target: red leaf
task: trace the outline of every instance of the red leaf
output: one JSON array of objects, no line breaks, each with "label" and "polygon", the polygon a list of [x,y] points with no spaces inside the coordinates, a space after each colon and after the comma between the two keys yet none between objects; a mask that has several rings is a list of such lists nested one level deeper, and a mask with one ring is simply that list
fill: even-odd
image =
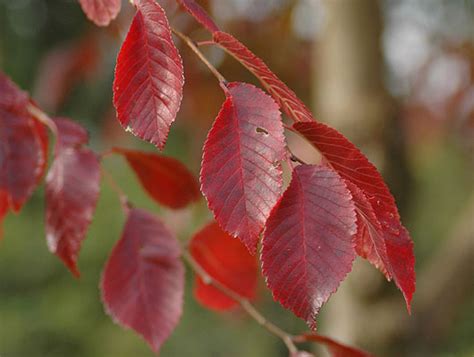
[{"label": "red leaf", "polygon": [[114,84],[114,103],[120,122],[124,128],[142,139],[152,143],[161,149],[164,147],[171,124],[175,119],[181,102],[184,82],[182,60],[172,41],[171,32],[164,10],[153,0],[135,0],[137,11],[129,31],[118,56]]},{"label": "red leaf", "polygon": [[316,327],[315,317],[321,306],[337,288],[346,275],[351,269],[355,254],[352,238],[356,231],[356,217],[351,196],[344,182],[335,171],[323,166],[303,165],[294,168],[292,181],[279,202],[274,208],[266,225],[262,246],[262,270],[268,286],[276,299],[286,308],[290,309],[298,316],[304,319],[312,329]]},{"label": "red leaf", "polygon": [[325,345],[329,350],[332,357],[371,357],[372,355],[364,351],[345,345],[334,340],[328,337],[316,334],[306,334],[302,336],[298,336],[302,340],[299,342],[307,341],[311,341],[320,343]]},{"label": "red leaf", "polygon": [[190,14],[203,26],[212,33],[220,30],[218,27],[203,8],[193,0],[177,0],[178,3]]},{"label": "red leaf", "polygon": [[131,150],[120,148],[114,148],[113,151],[124,156],[138,177],[144,188],[155,201],[171,208],[181,208],[186,206],[190,203],[199,199],[200,195],[199,185],[196,179],[193,175],[182,163],[175,159],[157,154]]},{"label": "red leaf", "polygon": [[2,73],[0,73],[0,149],[0,189],[8,195],[8,204],[12,210],[18,212],[34,191],[44,173],[47,159],[48,136],[45,127],[34,119],[28,111],[29,99],[26,93],[22,91]]},{"label": "red leaf", "polygon": [[89,20],[93,21],[97,26],[107,26],[117,16],[120,11],[121,5],[121,0],[78,0],[81,6],[84,13],[85,13]]},{"label": "red leaf", "polygon": [[204,145],[202,166],[200,178],[202,191],[206,196],[210,208],[214,213],[216,219],[224,230],[237,237],[245,244],[251,253],[255,253],[259,234],[262,230],[272,208],[279,198],[282,185],[282,170],[279,162],[285,157],[285,144],[280,112],[275,102],[261,90],[249,84],[241,83],[230,83],[225,90],[227,98],[220,111]]},{"label": "red leaf", "polygon": [[64,147],[76,147],[84,145],[88,143],[89,137],[86,129],[77,123],[69,119],[65,118],[55,118],[54,121],[57,127],[59,135],[58,139],[58,148],[60,149]]},{"label": "red leaf", "polygon": [[[362,191],[363,195],[353,193],[360,212],[367,213],[359,216],[368,228],[368,232],[373,243],[372,253],[367,252],[367,235],[359,232],[360,236],[364,237],[364,248],[358,243],[358,252],[365,250],[362,256],[372,257],[370,262],[377,264],[372,254],[376,252],[385,267],[380,270],[393,278],[396,284],[402,292],[405,298],[408,310],[410,311],[410,304],[415,288],[415,279],[413,245],[407,230],[402,226],[395,201],[379,172],[357,148],[340,133],[322,123],[312,122],[308,123],[295,123],[294,128],[313,144],[321,153],[330,165],[335,170],[346,180],[354,184]],[[383,251],[376,247],[381,246],[380,239],[383,240],[386,248],[387,260],[383,255]],[[368,200],[372,209],[373,215],[366,209]],[[382,231],[377,227],[379,225]]]},{"label": "red leaf", "polygon": [[145,338],[155,352],[159,350],[164,341],[168,338],[176,326],[182,313],[184,285],[184,268],[180,258],[180,246],[169,230],[154,216],[143,210],[133,208],[129,213],[122,237],[114,247],[103,273],[101,285],[102,298],[108,314],[120,325],[134,330]]},{"label": "red leaf", "polygon": [[291,89],[286,86],[268,67],[261,59],[254,54],[244,45],[230,34],[223,32],[215,32],[213,35],[214,41],[240,62],[251,72],[257,77],[265,88],[277,102],[281,108],[288,116],[296,121],[312,121],[313,117],[310,111]]},{"label": "red leaf", "polygon": [[[211,277],[233,291],[246,298],[253,299],[256,291],[258,270],[256,258],[250,255],[247,249],[239,242],[222,230],[216,222],[212,222],[195,234],[190,244],[190,250],[193,257]],[[208,308],[220,311],[231,309],[239,304],[233,300],[216,288],[211,285],[207,284],[200,278],[196,276],[195,296],[200,303]]]},{"label": "red leaf", "polygon": [[98,199],[100,179],[100,166],[96,156],[90,149],[78,147],[87,141],[87,135],[84,129],[77,124],[66,119],[55,120],[58,129],[59,135],[55,152],[55,158],[46,178],[46,234],[48,246],[51,252],[59,257],[75,276],[80,276],[77,266],[77,259],[81,244],[84,239]]},{"label": "red leaf", "polygon": [[8,212],[8,197],[6,192],[2,191],[0,191],[0,240],[2,239],[3,235],[3,233],[1,225],[4,218]]}]

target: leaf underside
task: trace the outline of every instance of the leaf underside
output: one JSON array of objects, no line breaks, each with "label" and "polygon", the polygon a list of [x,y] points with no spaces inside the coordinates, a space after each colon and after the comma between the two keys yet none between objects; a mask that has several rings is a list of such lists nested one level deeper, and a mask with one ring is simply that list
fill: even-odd
[{"label": "leaf underside", "polygon": [[184,285],[184,268],[180,258],[180,247],[175,238],[154,215],[140,209],[132,209],[129,213],[122,236],[115,246],[107,262],[102,276],[101,287],[102,298],[107,312],[119,325],[132,329],[143,337],[155,352],[158,352],[163,343],[170,335],[177,325],[182,312]]},{"label": "leaf underside", "polygon": [[77,265],[77,260],[80,249],[93,216],[99,195],[100,175],[100,166],[96,155],[89,149],[82,147],[88,140],[87,132],[78,124],[66,119],[54,120],[58,129],[57,143],[54,160],[46,178],[46,192],[45,196],[46,206],[46,237],[49,249],[53,253],[59,257],[75,276],[80,275]]},{"label": "leaf underside", "polygon": [[79,0],[79,2],[83,11],[86,15],[88,19],[92,21],[98,26],[107,26],[114,19],[115,19],[120,11],[121,5],[121,0]]},{"label": "leaf underside", "polygon": [[285,143],[280,112],[276,103],[261,90],[249,84],[241,83],[230,83],[225,90],[227,97],[209,133],[204,146],[200,179],[202,191],[207,198],[209,206],[221,227],[230,234],[239,238],[247,247],[251,253],[255,253],[259,235],[272,209],[280,195],[282,184],[282,172],[280,161],[285,157]]},{"label": "leaf underside", "polygon": [[48,139],[46,128],[28,113],[27,107],[30,103],[27,94],[21,90],[4,74],[0,73],[0,191],[4,191],[8,206],[13,211],[18,212],[29,198],[39,183],[46,168],[48,148]]}]

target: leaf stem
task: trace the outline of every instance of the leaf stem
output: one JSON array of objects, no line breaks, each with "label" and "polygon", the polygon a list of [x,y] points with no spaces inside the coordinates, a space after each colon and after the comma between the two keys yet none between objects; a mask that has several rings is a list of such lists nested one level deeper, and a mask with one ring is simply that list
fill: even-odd
[{"label": "leaf stem", "polygon": [[109,184],[112,189],[116,192],[118,196],[123,209],[126,213],[132,206],[132,205],[128,198],[128,197],[109,172],[109,171],[105,169],[103,165],[101,165],[101,170],[103,174],[103,175]]},{"label": "leaf stem", "polygon": [[250,302],[248,299],[235,292],[211,277],[197,261],[195,260],[187,249],[183,249],[182,254],[183,258],[203,281],[206,284],[214,286],[217,289],[239,304],[247,313],[250,316],[259,324],[269,331],[269,332],[278,337],[284,342],[291,354],[297,353],[298,350],[293,341],[294,337],[290,334],[266,319]]},{"label": "leaf stem", "polygon": [[26,108],[29,113],[35,118],[42,123],[48,127],[54,135],[56,137],[58,137],[58,130],[56,125],[52,119],[45,113],[40,109],[34,105],[30,103],[29,103]]},{"label": "leaf stem", "polygon": [[211,72],[218,80],[221,83],[227,83],[227,81],[223,75],[212,65],[198,48],[194,41],[190,38],[181,32],[173,28],[171,28],[172,32],[180,38],[197,56],[208,68]]}]

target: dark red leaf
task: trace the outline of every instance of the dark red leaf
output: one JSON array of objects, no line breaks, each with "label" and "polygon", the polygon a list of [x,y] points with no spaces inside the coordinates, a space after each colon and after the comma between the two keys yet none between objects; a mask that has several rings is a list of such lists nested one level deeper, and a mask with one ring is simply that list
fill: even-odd
[{"label": "dark red leaf", "polygon": [[206,196],[210,208],[223,229],[234,236],[238,237],[247,247],[251,253],[255,253],[259,235],[272,209],[280,196],[282,184],[282,171],[280,163],[285,154],[285,144],[281,116],[276,103],[261,90],[249,84],[241,83],[230,83],[225,90],[227,98],[220,111],[204,145],[202,166],[200,178],[202,191]]},{"label": "dark red leaf", "polygon": [[279,202],[273,210],[267,222],[262,245],[262,270],[268,286],[276,299],[284,306],[306,321],[311,328],[315,328],[315,318],[321,306],[337,288],[346,275],[351,269],[355,254],[352,238],[356,231],[356,221],[355,210],[350,193],[343,180],[336,172],[324,166],[302,165],[294,168],[292,181]]},{"label": "dark red leaf", "polygon": [[29,97],[27,93],[23,91],[14,84],[4,73],[0,72],[0,108],[7,111],[11,111],[18,110],[23,111],[29,101]]},{"label": "dark red leaf", "polygon": [[118,56],[114,84],[114,104],[117,111],[118,118],[123,127],[142,139],[152,143],[161,149],[165,144],[171,124],[174,120],[180,106],[184,81],[181,57],[173,43],[170,28],[164,10],[153,0],[135,0],[137,12]]},{"label": "dark red leaf", "polygon": [[[346,180],[354,184],[362,191],[363,195],[355,193],[354,197],[361,212],[367,213],[358,216],[366,226],[359,224],[362,229],[366,229],[374,245],[372,249],[367,247],[367,234],[363,233],[358,234],[364,237],[363,247],[358,243],[358,252],[365,251],[361,256],[372,257],[375,251],[380,259],[378,264],[374,259],[368,259],[373,263],[380,266],[380,262],[384,264],[383,272],[393,278],[396,284],[402,292],[405,298],[408,310],[410,311],[410,304],[415,288],[415,279],[413,245],[407,230],[402,226],[395,201],[379,172],[358,149],[339,132],[321,123],[312,122],[308,123],[295,123],[293,127],[318,149],[331,166],[335,170]],[[376,247],[382,247],[381,238],[385,243],[387,260],[383,255],[383,250]],[[373,215],[363,207],[367,207],[367,200],[372,208]],[[371,249],[373,253],[368,253],[367,249]]]},{"label": "dark red leaf", "polygon": [[117,16],[120,11],[121,5],[121,0],[78,0],[81,6],[83,11],[89,19],[99,26],[107,26]]},{"label": "dark red leaf", "polygon": [[1,225],[4,218],[8,212],[8,197],[6,192],[0,190],[0,240],[3,236],[2,226]]},{"label": "dark red leaf", "polygon": [[[251,256],[246,248],[237,240],[232,237],[222,230],[216,222],[212,222],[195,234],[190,244],[190,249],[191,253],[194,258],[212,278],[243,297],[253,300],[256,291],[258,270],[256,256]],[[238,303],[230,298],[219,290],[211,285],[207,284],[200,278],[196,277],[195,295],[198,301],[205,306],[211,309],[218,310],[227,310],[238,305]]]},{"label": "dark red leaf", "polygon": [[100,166],[96,156],[90,149],[79,147],[87,142],[87,134],[83,128],[76,123],[65,119],[60,119],[55,121],[58,131],[58,135],[55,158],[46,178],[46,236],[49,249],[60,258],[75,276],[80,275],[77,265],[77,259],[79,251],[93,216],[99,193],[100,175]]},{"label": "dark red leaf", "polygon": [[143,210],[133,208],[129,213],[122,236],[115,246],[103,272],[101,287],[102,298],[108,314],[120,325],[134,330],[145,338],[155,352],[159,350],[164,341],[168,338],[176,326],[182,313],[184,285],[184,268],[180,258],[180,246],[169,230],[154,216]]},{"label": "dark red leaf", "polygon": [[306,334],[302,336],[298,336],[298,340],[302,340],[299,342],[307,341],[311,341],[323,344],[328,348],[332,357],[372,357],[372,355],[364,351],[345,345],[334,340],[328,337],[316,334]]},{"label": "dark red leaf", "polygon": [[27,108],[29,101],[29,97],[4,75],[0,73],[0,149],[0,189],[8,195],[8,204],[12,210],[18,212],[31,195],[43,175],[46,166],[48,146],[48,139],[45,127],[31,116]]},{"label": "dark red leaf", "polygon": [[42,108],[55,113],[61,105],[66,100],[78,83],[88,79],[97,80],[97,73],[99,68],[101,52],[98,44],[99,38],[94,34],[86,33],[83,37],[78,40],[74,40],[69,43],[58,46],[49,51],[42,59],[37,72],[38,74],[35,80],[34,98],[40,104]]},{"label": "dark red leaf", "polygon": [[213,35],[214,41],[246,67],[251,72],[257,77],[265,88],[277,102],[281,108],[288,116],[296,121],[310,121],[314,120],[310,111],[291,89],[290,89],[270,70],[266,64],[239,41],[230,34],[223,32],[215,32]]},{"label": "dark red leaf", "polygon": [[177,0],[180,5],[190,14],[203,26],[212,33],[220,30],[218,27],[203,8],[193,0]]},{"label": "dark red leaf", "polygon": [[69,119],[65,118],[55,118],[54,121],[57,127],[59,136],[57,137],[59,149],[66,147],[76,147],[81,146],[87,144],[89,139],[88,135],[87,130],[77,123]]},{"label": "dark red leaf", "polygon": [[181,208],[186,206],[190,203],[199,199],[200,195],[199,185],[196,179],[193,175],[182,163],[175,159],[161,155],[147,152],[124,149],[125,148],[114,148],[114,152],[121,154],[124,156],[136,174],[144,188],[152,198],[158,202],[171,208]]}]

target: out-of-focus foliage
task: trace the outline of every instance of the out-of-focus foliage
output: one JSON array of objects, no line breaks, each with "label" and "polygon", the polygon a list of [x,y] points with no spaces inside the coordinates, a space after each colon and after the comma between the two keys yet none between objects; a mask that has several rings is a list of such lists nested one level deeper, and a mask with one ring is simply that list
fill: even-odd
[{"label": "out-of-focus foliage", "polygon": [[[398,200],[405,202],[401,214],[412,235],[415,245],[418,272],[422,271],[438,248],[450,239],[469,201],[473,199],[474,87],[474,3],[470,0],[442,1],[382,0],[385,28],[382,40],[387,67],[386,85],[402,107],[400,141],[406,142],[411,180],[409,191],[398,192]],[[36,193],[19,216],[8,214],[3,228],[4,236],[0,244],[0,356],[152,356],[147,346],[132,333],[118,328],[106,316],[101,305],[98,288],[101,270],[109,251],[120,236],[124,220],[118,199],[105,183],[93,224],[84,243],[80,261],[82,277],[76,281],[47,250],[44,231],[43,189]],[[149,150],[154,149],[123,133],[111,108],[113,68],[120,43],[131,19],[131,7],[124,1],[121,15],[106,28],[97,28],[85,18],[77,2],[69,0],[0,0],[0,67],[52,114],[69,116],[89,128],[93,146],[98,150],[117,144]],[[324,6],[321,0],[212,0],[199,2],[208,6],[221,28],[232,33],[264,60],[306,103],[310,104],[312,86],[312,46],[318,46],[319,33],[324,23]],[[222,316],[205,310],[192,299],[192,275],[188,273],[184,315],[176,331],[162,349],[162,355],[221,356],[286,356],[286,347],[237,310]],[[204,138],[224,98],[214,79],[187,49],[182,49],[186,78],[182,108],[169,137],[165,153],[183,160],[196,174],[199,169]],[[474,308],[472,296],[456,307],[454,321],[434,340],[423,338],[423,346],[405,345],[376,350],[367,345],[367,350],[382,355],[400,355],[400,350],[436,356],[469,356],[473,354]],[[122,159],[107,159],[107,167],[139,206],[159,212],[167,224],[182,238],[187,238],[212,217],[203,201],[176,216],[158,207],[142,192],[138,181]],[[257,83],[249,73],[217,49],[203,48],[206,54],[228,79]],[[258,302],[266,314],[290,331],[302,331],[305,325],[281,309],[266,293]],[[175,26],[199,39],[205,39],[206,35],[189,16],[177,11],[175,1],[160,1],[166,8]],[[408,331],[408,340],[413,341],[424,332],[418,326]],[[448,291],[442,304],[449,305],[451,296]],[[395,288],[387,288],[382,295],[394,293]],[[432,313],[443,314],[443,305]],[[319,108],[312,108],[317,118]],[[393,177],[386,178],[396,186]]]}]

